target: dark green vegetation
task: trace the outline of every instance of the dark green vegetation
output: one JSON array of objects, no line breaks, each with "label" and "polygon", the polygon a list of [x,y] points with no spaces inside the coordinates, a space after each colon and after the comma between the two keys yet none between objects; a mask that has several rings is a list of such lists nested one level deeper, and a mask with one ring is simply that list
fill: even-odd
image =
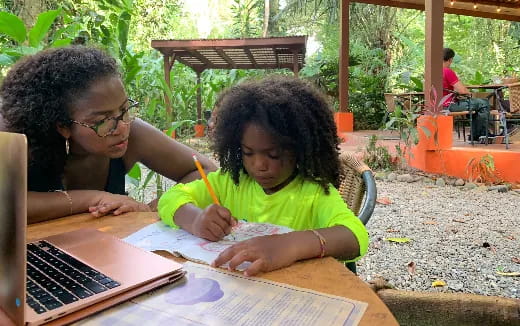
[{"label": "dark green vegetation", "polygon": [[[58,1],[0,0],[0,79],[9,66],[22,56],[44,48],[77,43],[100,46],[117,58],[122,67],[125,84],[130,95],[141,103],[139,116],[162,129],[169,129],[173,121],[185,121],[176,134],[190,134],[190,123],[196,119],[195,107],[196,91],[195,73],[181,64],[176,63],[171,73],[173,89],[167,92],[163,76],[162,57],[149,46],[152,39],[220,38],[300,35],[308,35],[320,45],[308,58],[301,76],[312,80],[329,95],[332,103],[337,108],[339,27],[338,20],[339,0],[286,0],[206,0],[191,1],[173,0],[165,3],[149,0],[70,0]],[[355,113],[356,129],[378,129],[385,111],[384,91],[416,89],[421,87],[424,62],[424,16],[423,12],[355,3],[351,5],[350,50],[350,108]],[[457,51],[454,67],[466,83],[486,83],[497,77],[515,76],[519,69],[520,23],[451,15],[445,15],[445,44]],[[264,71],[246,70],[219,71],[210,69],[202,74],[203,109],[212,109],[217,93],[224,88],[245,78],[269,73]],[[170,96],[175,113],[170,117],[166,115],[164,96]],[[194,5],[205,10],[190,10]]]}]

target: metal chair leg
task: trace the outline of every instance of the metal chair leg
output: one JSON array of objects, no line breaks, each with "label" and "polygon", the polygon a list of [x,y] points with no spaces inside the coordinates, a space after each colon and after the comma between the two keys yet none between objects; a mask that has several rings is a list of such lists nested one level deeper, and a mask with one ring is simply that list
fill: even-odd
[{"label": "metal chair leg", "polygon": [[473,111],[469,110],[470,122],[470,131],[471,145],[474,145],[474,141],[473,126],[472,112]]},{"label": "metal chair leg", "polygon": [[466,140],[465,129],[465,121],[462,121],[462,128],[463,138],[464,142],[468,141]]},{"label": "metal chair leg", "polygon": [[502,124],[503,122],[503,126],[504,138],[506,145],[506,149],[509,149],[509,138],[507,126],[507,120],[504,112],[500,112],[500,119]]},{"label": "metal chair leg", "polygon": [[489,122],[489,116],[487,116],[486,119],[485,129],[486,129],[485,141],[485,145],[488,146],[489,142],[489,128],[488,130]]}]

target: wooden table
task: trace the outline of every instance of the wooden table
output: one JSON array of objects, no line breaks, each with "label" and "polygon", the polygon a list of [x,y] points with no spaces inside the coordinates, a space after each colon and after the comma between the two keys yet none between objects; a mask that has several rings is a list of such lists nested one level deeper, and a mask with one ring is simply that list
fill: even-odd
[{"label": "wooden table", "polygon": [[497,89],[501,87],[506,86],[506,84],[489,84],[485,85],[467,85],[466,88],[471,89],[484,89],[492,90]]},{"label": "wooden table", "polygon": [[[368,303],[368,307],[359,325],[386,325],[390,326],[398,324],[391,312],[375,293],[359,278],[347,269],[344,265],[330,257],[321,259],[316,259],[300,262],[286,268],[260,275],[265,279],[310,289],[333,295],[341,296]],[[83,228],[95,228],[122,238],[146,226],[159,220],[156,213],[129,213],[121,216],[109,216],[101,218],[96,218],[88,214],[77,215],[36,224],[29,225],[27,233],[28,242],[56,234]]]}]

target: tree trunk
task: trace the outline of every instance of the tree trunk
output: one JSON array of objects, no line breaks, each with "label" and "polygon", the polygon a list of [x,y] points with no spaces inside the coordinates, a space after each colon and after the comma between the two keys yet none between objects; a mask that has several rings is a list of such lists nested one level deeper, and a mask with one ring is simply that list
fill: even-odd
[{"label": "tree trunk", "polygon": [[264,11],[263,28],[262,37],[267,37],[269,24],[270,20],[270,0],[264,0]]},{"label": "tree trunk", "polygon": [[387,289],[377,291],[379,296],[389,308],[402,326],[410,325],[417,326],[463,326],[484,325],[488,326],[509,325],[520,325],[520,300],[491,296],[457,293],[440,293],[407,291]]},{"label": "tree trunk", "polygon": [[27,28],[29,29],[34,25],[39,14],[47,9],[45,0],[14,0],[14,11],[24,22]]}]

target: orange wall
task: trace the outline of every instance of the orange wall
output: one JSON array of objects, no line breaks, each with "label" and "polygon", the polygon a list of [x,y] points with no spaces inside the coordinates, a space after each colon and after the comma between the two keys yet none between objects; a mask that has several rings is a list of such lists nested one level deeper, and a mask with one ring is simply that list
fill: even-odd
[{"label": "orange wall", "polygon": [[[435,151],[426,151],[424,161],[425,164],[423,170],[427,172],[447,175],[466,179],[469,177],[467,169],[469,162],[474,158],[477,162],[485,155],[490,154],[493,158],[498,176],[504,181],[512,183],[520,183],[520,152],[502,151],[493,151],[477,148],[453,148]],[[415,166],[412,158],[411,162],[411,166]]]}]

